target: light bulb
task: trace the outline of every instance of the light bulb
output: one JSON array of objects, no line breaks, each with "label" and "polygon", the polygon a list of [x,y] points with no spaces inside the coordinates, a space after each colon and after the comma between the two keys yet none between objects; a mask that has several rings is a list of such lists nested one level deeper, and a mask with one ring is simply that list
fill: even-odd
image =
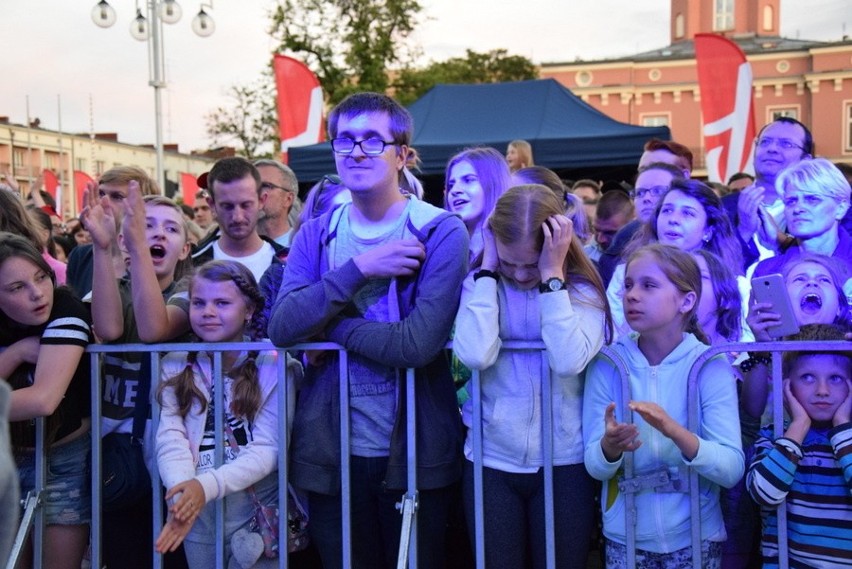
[{"label": "light bulb", "polygon": [[215,23],[211,17],[201,8],[195,18],[193,19],[192,26],[193,31],[198,35],[202,37],[207,37],[214,33],[215,29]]},{"label": "light bulb", "polygon": [[160,19],[165,23],[170,24],[174,24],[178,22],[182,16],[182,10],[179,4],[174,0],[162,0],[159,5],[159,10],[158,10]]},{"label": "light bulb", "polygon": [[117,19],[115,10],[108,4],[106,0],[102,0],[91,10],[91,17],[94,23],[100,27],[107,28],[113,25]]},{"label": "light bulb", "polygon": [[137,9],[137,14],[135,18],[131,23],[130,30],[131,36],[140,41],[147,41],[149,34],[148,23],[146,19],[142,14],[141,10]]}]

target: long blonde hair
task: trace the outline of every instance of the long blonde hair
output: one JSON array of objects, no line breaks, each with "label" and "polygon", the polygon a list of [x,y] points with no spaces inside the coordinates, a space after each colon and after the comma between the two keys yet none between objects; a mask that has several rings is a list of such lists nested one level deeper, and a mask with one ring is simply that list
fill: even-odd
[{"label": "long blonde hair", "polygon": [[[516,186],[506,191],[498,200],[489,220],[489,225],[496,239],[505,244],[515,244],[531,239],[537,251],[541,251],[544,241],[543,223],[551,216],[564,214],[563,204],[553,191],[544,185],[531,184]],[[605,311],[606,331],[606,341],[610,342],[613,332],[612,320],[604,286],[598,272],[587,256],[579,239],[576,234],[572,238],[563,265],[563,271],[569,285],[581,282],[587,284],[593,288],[598,298],[598,305]]]}]

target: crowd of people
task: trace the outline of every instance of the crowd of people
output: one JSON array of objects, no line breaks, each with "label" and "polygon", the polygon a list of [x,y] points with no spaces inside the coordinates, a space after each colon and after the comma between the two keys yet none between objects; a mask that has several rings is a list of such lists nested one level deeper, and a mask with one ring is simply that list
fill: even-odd
[{"label": "crowd of people", "polygon": [[[512,140],[505,154],[488,147],[465,148],[447,162],[442,208],[426,202],[417,174],[411,114],[386,95],[357,92],[331,110],[327,126],[338,173],[326,175],[300,201],[296,174],[278,161],[222,158],[203,176],[192,208],[165,198],[143,169],[118,165],[87,186],[80,218],[64,221],[37,182],[26,197],[13,185],[0,193],[0,458],[14,457],[19,484],[0,485],[0,506],[19,516],[16,496],[34,489],[34,418],[46,417],[48,476],[41,504],[46,516],[45,567],[80,569],[90,542],[90,389],[101,392],[104,466],[102,542],[105,567],[151,567],[154,552],[163,553],[166,567],[208,568],[216,562],[216,504],[223,500],[226,567],[277,567],[259,531],[256,512],[278,505],[278,437],[287,436],[290,496],[308,516],[309,548],[290,554],[293,567],[341,567],[344,553],[341,507],[349,503],[353,567],[395,567],[402,529],[398,504],[407,486],[406,423],[417,425],[417,567],[471,567],[476,516],[474,456],[482,456],[484,563],[487,568],[546,567],[546,506],[553,510],[553,553],[557,567],[584,568],[595,547],[608,568],[626,567],[631,533],[639,567],[692,567],[688,468],[698,473],[703,567],[714,568],[775,567],[779,562],[777,510],[787,508],[788,553],[793,567],[852,567],[852,352],[790,352],[784,356],[783,377],[773,378],[768,353],[719,353],[700,369],[696,392],[687,390],[688,372],[711,346],[781,339],[773,332],[783,318],[777,305],[752,299],[751,278],[780,274],[799,330],[790,340],[842,340],[849,337],[852,282],[850,167],[818,158],[807,126],[785,117],[763,126],[754,144],[754,176],[738,173],[725,186],[692,180],[693,156],[681,143],[654,139],[645,144],[635,179],[628,182],[568,181],[533,161],[532,145]],[[100,386],[91,386],[87,345],[198,341],[199,351],[168,353],[154,378],[148,356],[137,352],[111,352],[101,359]],[[338,351],[226,351],[221,354],[222,383],[214,382],[214,345],[265,339],[282,348],[305,342],[336,342],[348,351],[347,377],[341,377]],[[350,418],[349,495],[341,495],[340,381],[348,381]],[[549,413],[553,431],[553,504],[546,504],[542,426]],[[773,388],[782,390],[788,416],[779,439],[768,422],[767,402]],[[165,488],[166,516],[154,531],[150,472],[157,472]],[[109,457],[120,456],[138,490],[115,489]],[[478,369],[482,425],[474,425],[471,372]],[[627,394],[614,362],[599,353],[607,344],[629,369]],[[542,352],[504,348],[510,339],[542,342]],[[8,552],[15,523],[0,527],[0,553]],[[687,429],[688,405],[697,398],[701,424]],[[406,415],[408,377],[416,395],[415,418]],[[633,455],[634,479],[624,481],[624,458]],[[225,448],[216,449],[217,416],[224,427]],[[286,391],[290,407],[279,417],[278,396]],[[542,390],[549,385],[551,409],[543,408]],[[475,448],[473,429],[481,426],[482,448]],[[161,411],[157,429],[150,419],[153,405]],[[634,512],[627,512],[627,493],[634,493]],[[17,566],[31,564],[28,548]]]}]

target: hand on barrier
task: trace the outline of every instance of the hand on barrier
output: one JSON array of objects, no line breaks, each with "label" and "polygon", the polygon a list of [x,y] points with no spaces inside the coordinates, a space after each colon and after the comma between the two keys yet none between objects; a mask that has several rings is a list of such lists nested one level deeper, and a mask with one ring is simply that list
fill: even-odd
[{"label": "hand on barrier", "polygon": [[167,501],[179,494],[181,494],[169,509],[169,512],[174,515],[177,520],[183,522],[190,520],[194,520],[206,504],[206,501],[203,488],[199,482],[195,479],[191,479],[174,485],[168,492],[165,497]]}]

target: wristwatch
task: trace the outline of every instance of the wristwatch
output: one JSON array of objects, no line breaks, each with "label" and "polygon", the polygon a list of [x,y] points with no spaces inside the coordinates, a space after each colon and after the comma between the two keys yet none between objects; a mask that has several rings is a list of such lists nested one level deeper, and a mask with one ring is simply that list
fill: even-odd
[{"label": "wristwatch", "polygon": [[539,290],[541,293],[554,292],[566,289],[565,282],[557,277],[552,277],[539,285]]}]

